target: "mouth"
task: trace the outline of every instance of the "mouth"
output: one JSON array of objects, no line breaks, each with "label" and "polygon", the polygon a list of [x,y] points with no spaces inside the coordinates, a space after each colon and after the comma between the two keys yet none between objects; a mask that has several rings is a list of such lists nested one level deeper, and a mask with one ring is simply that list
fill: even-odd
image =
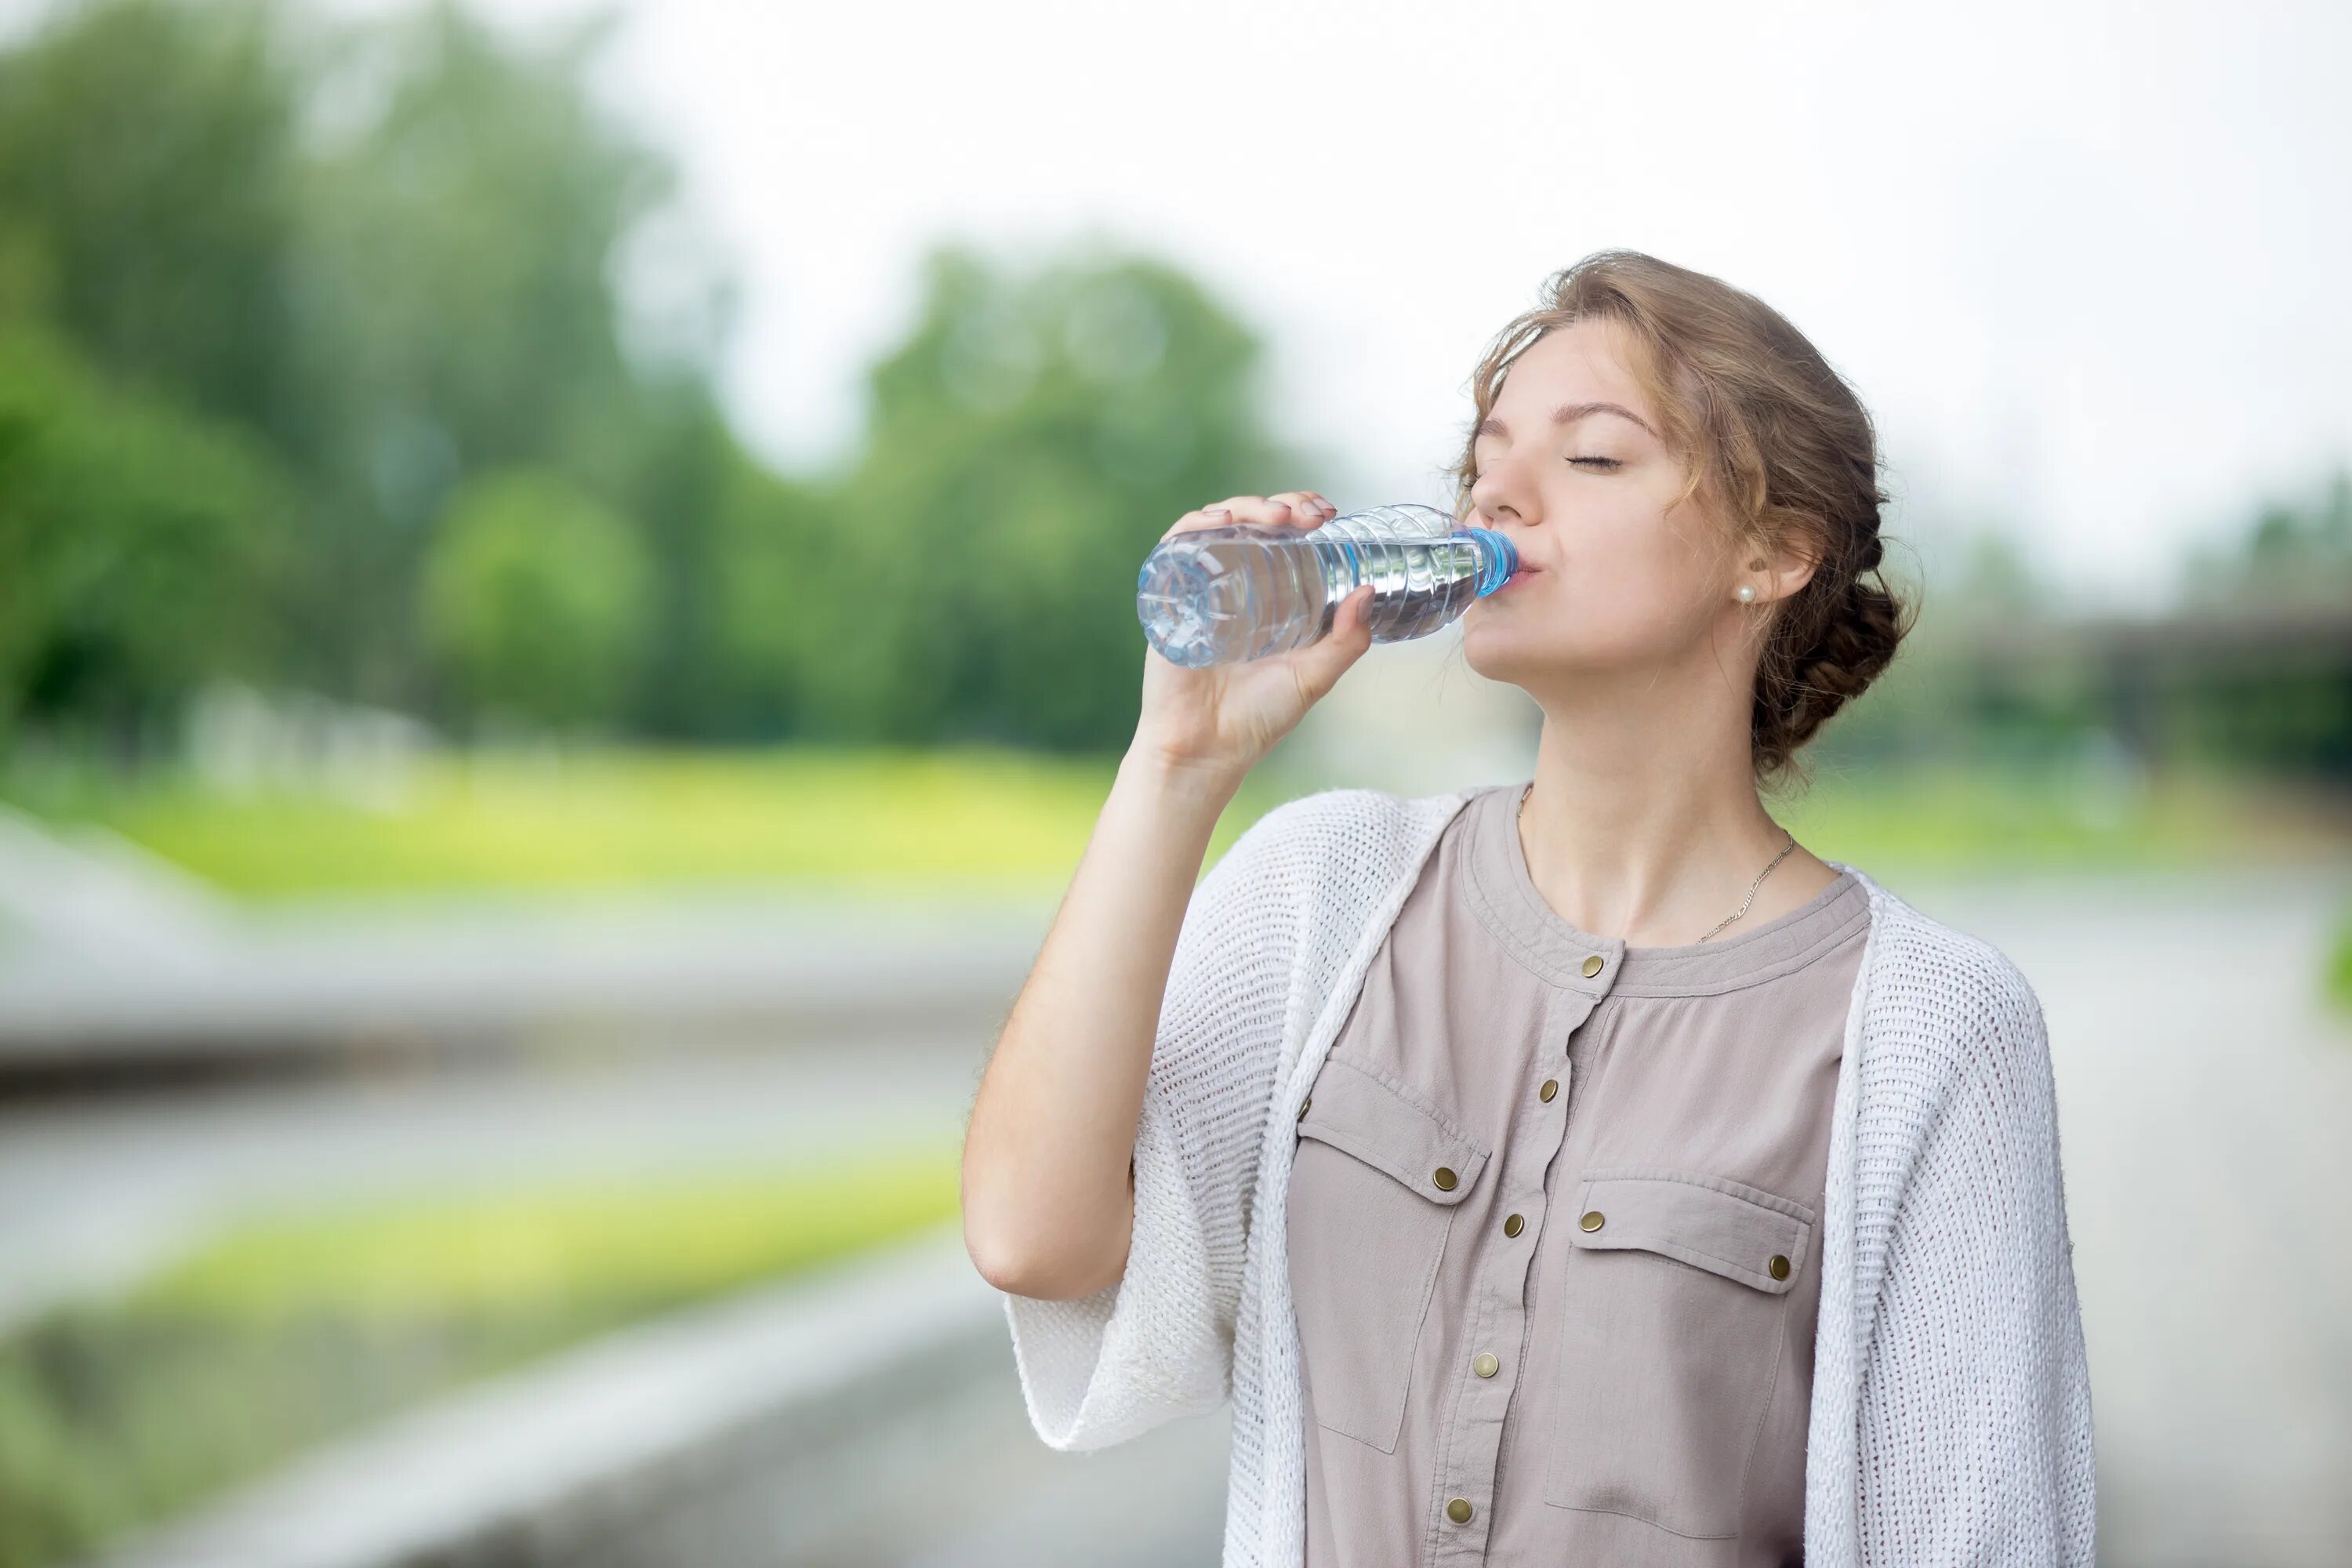
[{"label": "mouth", "polygon": [[1541,574],[1542,568],[1523,564],[1494,592],[1497,595],[1507,593],[1530,577]]}]

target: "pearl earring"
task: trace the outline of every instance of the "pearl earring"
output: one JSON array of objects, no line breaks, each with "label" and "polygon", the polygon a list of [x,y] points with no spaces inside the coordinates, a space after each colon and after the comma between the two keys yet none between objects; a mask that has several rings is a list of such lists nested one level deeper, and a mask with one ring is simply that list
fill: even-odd
[{"label": "pearl earring", "polygon": [[1736,595],[1742,603],[1752,603],[1756,596],[1756,590],[1753,584],[1743,583],[1736,589]]}]

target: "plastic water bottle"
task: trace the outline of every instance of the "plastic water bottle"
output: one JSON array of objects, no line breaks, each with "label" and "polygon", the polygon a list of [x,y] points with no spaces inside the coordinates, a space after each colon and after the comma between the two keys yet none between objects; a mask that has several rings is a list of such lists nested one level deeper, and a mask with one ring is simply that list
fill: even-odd
[{"label": "plastic water bottle", "polygon": [[1519,568],[1516,547],[1499,531],[1458,524],[1448,513],[1430,506],[1402,502],[1340,515],[1307,531],[1239,523],[1181,533],[1156,545],[1139,572],[1138,614],[1150,645],[1169,661],[1188,668],[1257,659],[1310,645],[1331,631],[1338,607],[1355,588],[1369,583],[1375,590],[1367,612],[1373,642],[1394,642],[1424,637],[1456,619],[1472,603],[1501,587]]}]

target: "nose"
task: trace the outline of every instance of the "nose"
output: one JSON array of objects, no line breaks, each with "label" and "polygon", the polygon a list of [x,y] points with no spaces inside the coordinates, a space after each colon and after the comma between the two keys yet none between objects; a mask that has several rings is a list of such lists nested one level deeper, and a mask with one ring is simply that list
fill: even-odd
[{"label": "nose", "polygon": [[1505,520],[1529,525],[1540,516],[1535,502],[1535,486],[1519,473],[1518,465],[1507,455],[1490,461],[1471,489],[1470,497],[1475,511],[1486,519],[1486,525],[1502,531]]}]

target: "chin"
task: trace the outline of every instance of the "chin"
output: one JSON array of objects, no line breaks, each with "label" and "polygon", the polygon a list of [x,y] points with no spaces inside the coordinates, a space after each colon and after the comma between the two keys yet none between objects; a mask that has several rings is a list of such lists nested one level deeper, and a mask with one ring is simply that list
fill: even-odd
[{"label": "chin", "polygon": [[1535,649],[1527,647],[1524,639],[1503,628],[1465,626],[1463,640],[1463,659],[1475,673],[1486,679],[1517,684],[1522,675],[1544,662]]},{"label": "chin", "polygon": [[1464,626],[1463,660],[1480,678],[1526,688],[1558,679],[1563,671],[1607,669],[1613,662],[1607,649],[1595,647],[1567,635],[1558,620],[1520,621],[1483,617]]}]

